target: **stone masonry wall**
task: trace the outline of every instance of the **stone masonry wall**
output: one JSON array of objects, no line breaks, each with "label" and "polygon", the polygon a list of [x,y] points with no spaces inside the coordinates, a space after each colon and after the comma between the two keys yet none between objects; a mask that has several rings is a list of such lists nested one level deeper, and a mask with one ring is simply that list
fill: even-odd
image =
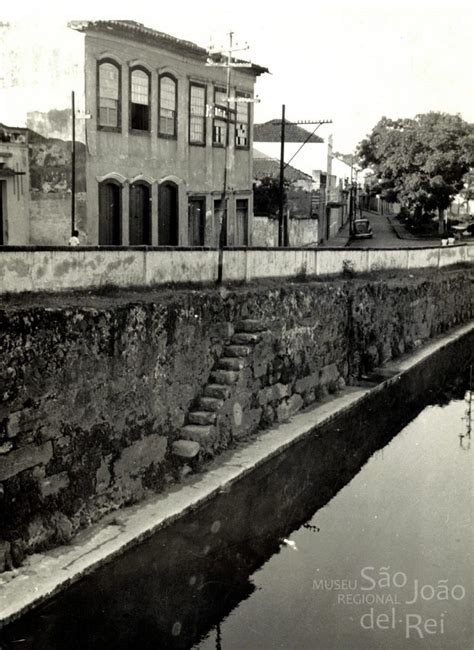
[{"label": "stone masonry wall", "polygon": [[275,422],[284,421],[303,407],[341,389],[384,361],[412,350],[431,337],[473,317],[471,274],[464,269],[428,275],[399,276],[383,281],[355,280],[288,284],[282,287],[238,288],[224,294],[210,289],[148,294],[48,298],[34,305],[19,301],[6,303],[0,309],[0,570],[20,564],[25,554],[69,541],[74,533],[112,510],[143,499],[149,491],[158,491],[231,443]]}]

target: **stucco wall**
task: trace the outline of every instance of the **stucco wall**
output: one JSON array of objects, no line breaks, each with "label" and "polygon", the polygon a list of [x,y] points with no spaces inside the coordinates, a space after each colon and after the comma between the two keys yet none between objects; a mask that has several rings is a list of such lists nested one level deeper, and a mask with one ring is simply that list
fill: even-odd
[{"label": "stucco wall", "polygon": [[2,159],[8,168],[25,173],[24,175],[16,176],[0,177],[2,185],[3,209],[3,243],[10,245],[28,245],[30,236],[28,214],[29,195],[28,150],[27,145],[0,141],[0,154],[6,154]]},{"label": "stucco wall", "polygon": [[[29,207],[30,225],[30,244],[34,245],[55,246],[63,246],[67,244],[71,234],[71,194],[67,192],[46,193],[39,192],[31,194]],[[76,193],[76,226],[80,233],[80,239],[84,244],[87,240],[86,197],[85,193]]]},{"label": "stucco wall", "polygon": [[[79,248],[73,249],[47,248],[17,250],[6,248],[0,253],[0,294],[9,293],[69,290],[109,286],[125,288],[155,286],[167,283],[211,283],[217,281],[219,254],[217,249],[143,248],[139,247],[121,248]],[[315,249],[311,247],[282,249],[270,248],[227,249],[223,251],[223,280],[240,282],[263,278],[280,278],[300,276],[322,276],[339,275],[344,272],[357,273],[393,269],[437,268],[463,263],[473,264],[474,260],[474,247],[466,245],[415,249]]]},{"label": "stucco wall", "polygon": [[[276,421],[283,421],[304,406],[340,389],[384,361],[417,347],[429,338],[473,317],[471,275],[464,270],[407,278],[405,273],[389,282],[362,281],[290,284],[277,289],[246,289],[225,294],[211,290],[158,293],[132,298],[107,296],[76,300],[7,303],[0,310],[0,486],[2,498],[1,551],[0,565],[20,564],[24,553],[68,541],[77,530],[123,504],[141,500],[149,490],[159,491],[164,483],[179,479],[181,465],[171,453],[173,442],[183,437],[183,427],[217,364],[227,354],[229,340],[248,350],[222,403],[212,437],[203,442],[202,450],[207,456],[215,454],[232,442]],[[257,333],[243,337],[235,332],[249,329]]]}]

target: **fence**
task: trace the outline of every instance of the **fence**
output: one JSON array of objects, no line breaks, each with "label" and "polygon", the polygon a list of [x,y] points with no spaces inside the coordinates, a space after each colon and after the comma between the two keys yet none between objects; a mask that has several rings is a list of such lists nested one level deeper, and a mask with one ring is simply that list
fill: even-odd
[{"label": "fence", "polygon": [[[165,248],[129,247],[125,248],[97,247],[71,249],[65,247],[47,248],[6,247],[0,250],[0,294],[26,292],[53,292],[65,290],[92,289],[107,286],[124,288],[153,286],[171,283],[214,283],[218,275],[218,250],[203,248]],[[340,275],[348,266],[357,273],[393,269],[438,268],[457,264],[474,262],[474,246],[464,245],[445,247],[431,247],[400,249],[336,249],[292,248],[288,249],[266,248],[237,248],[223,250],[223,281],[249,281],[261,278],[282,278],[286,277]]]}]

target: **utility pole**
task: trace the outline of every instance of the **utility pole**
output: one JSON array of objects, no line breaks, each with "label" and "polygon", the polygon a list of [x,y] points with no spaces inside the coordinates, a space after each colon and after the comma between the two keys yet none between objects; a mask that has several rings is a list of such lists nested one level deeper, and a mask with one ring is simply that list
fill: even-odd
[{"label": "utility pole", "polygon": [[72,236],[76,228],[75,206],[76,182],[75,164],[76,160],[75,149],[75,93],[73,90],[71,94],[72,108],[72,161],[71,168],[71,236]]},{"label": "utility pole", "polygon": [[278,246],[280,247],[288,245],[287,227],[286,229],[287,222],[284,218],[284,171],[285,167],[284,162],[285,128],[285,106],[283,103],[282,109],[280,148],[280,166],[279,189],[279,218],[278,241]]},{"label": "utility pole", "polygon": [[[279,193],[279,218],[278,243],[279,247],[285,247],[289,245],[288,230],[288,221],[285,217],[284,212],[284,170],[291,162],[305,145],[311,138],[322,124],[327,124],[332,123],[332,120],[308,120],[286,121],[285,116],[285,105],[282,105],[281,133],[280,138],[280,170]],[[287,163],[284,162],[284,146],[286,138],[286,127],[294,125],[316,125],[311,133],[308,132],[308,136]],[[295,140],[287,140],[290,142]],[[280,123],[277,120],[276,124]]]},{"label": "utility pole", "polygon": [[[231,146],[230,131],[230,126],[232,122],[231,115],[236,109],[230,109],[231,103],[235,104],[241,102],[250,103],[259,101],[259,99],[239,98],[231,97],[231,72],[232,68],[244,67],[245,68],[252,67],[252,62],[236,61],[232,59],[232,55],[236,52],[244,51],[249,49],[248,43],[241,47],[233,45],[233,39],[234,31],[228,32],[229,40],[228,47],[219,49],[209,48],[209,56],[206,63],[207,66],[218,67],[225,67],[227,71],[226,92],[226,99],[227,109],[226,122],[227,126],[226,133],[226,141],[224,149],[224,166],[223,189],[221,197],[221,211],[222,217],[220,227],[218,242],[219,251],[218,262],[218,272],[217,283],[221,284],[223,275],[223,249],[226,244],[227,234],[228,196],[228,185],[232,170],[233,159],[229,154],[229,150]],[[215,61],[212,57],[213,54],[220,54],[225,56],[225,61]]]}]

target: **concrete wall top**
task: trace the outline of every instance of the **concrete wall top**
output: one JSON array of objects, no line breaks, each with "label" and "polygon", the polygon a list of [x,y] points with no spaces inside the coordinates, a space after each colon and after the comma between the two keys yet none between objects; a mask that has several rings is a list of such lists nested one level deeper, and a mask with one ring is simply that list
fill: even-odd
[{"label": "concrete wall top", "polygon": [[[219,252],[216,248],[156,247],[80,247],[73,249],[66,247],[7,247],[0,247],[0,294],[26,292],[51,292],[111,286],[121,288],[154,286],[171,283],[181,284],[196,283],[203,284],[216,282],[218,275]],[[391,269],[437,268],[462,263],[472,263],[474,246],[460,245],[452,247],[426,247],[418,249],[339,249],[293,248],[228,248],[223,251],[223,281],[248,281],[261,278],[273,278],[340,275],[345,269],[358,273]]]}]

